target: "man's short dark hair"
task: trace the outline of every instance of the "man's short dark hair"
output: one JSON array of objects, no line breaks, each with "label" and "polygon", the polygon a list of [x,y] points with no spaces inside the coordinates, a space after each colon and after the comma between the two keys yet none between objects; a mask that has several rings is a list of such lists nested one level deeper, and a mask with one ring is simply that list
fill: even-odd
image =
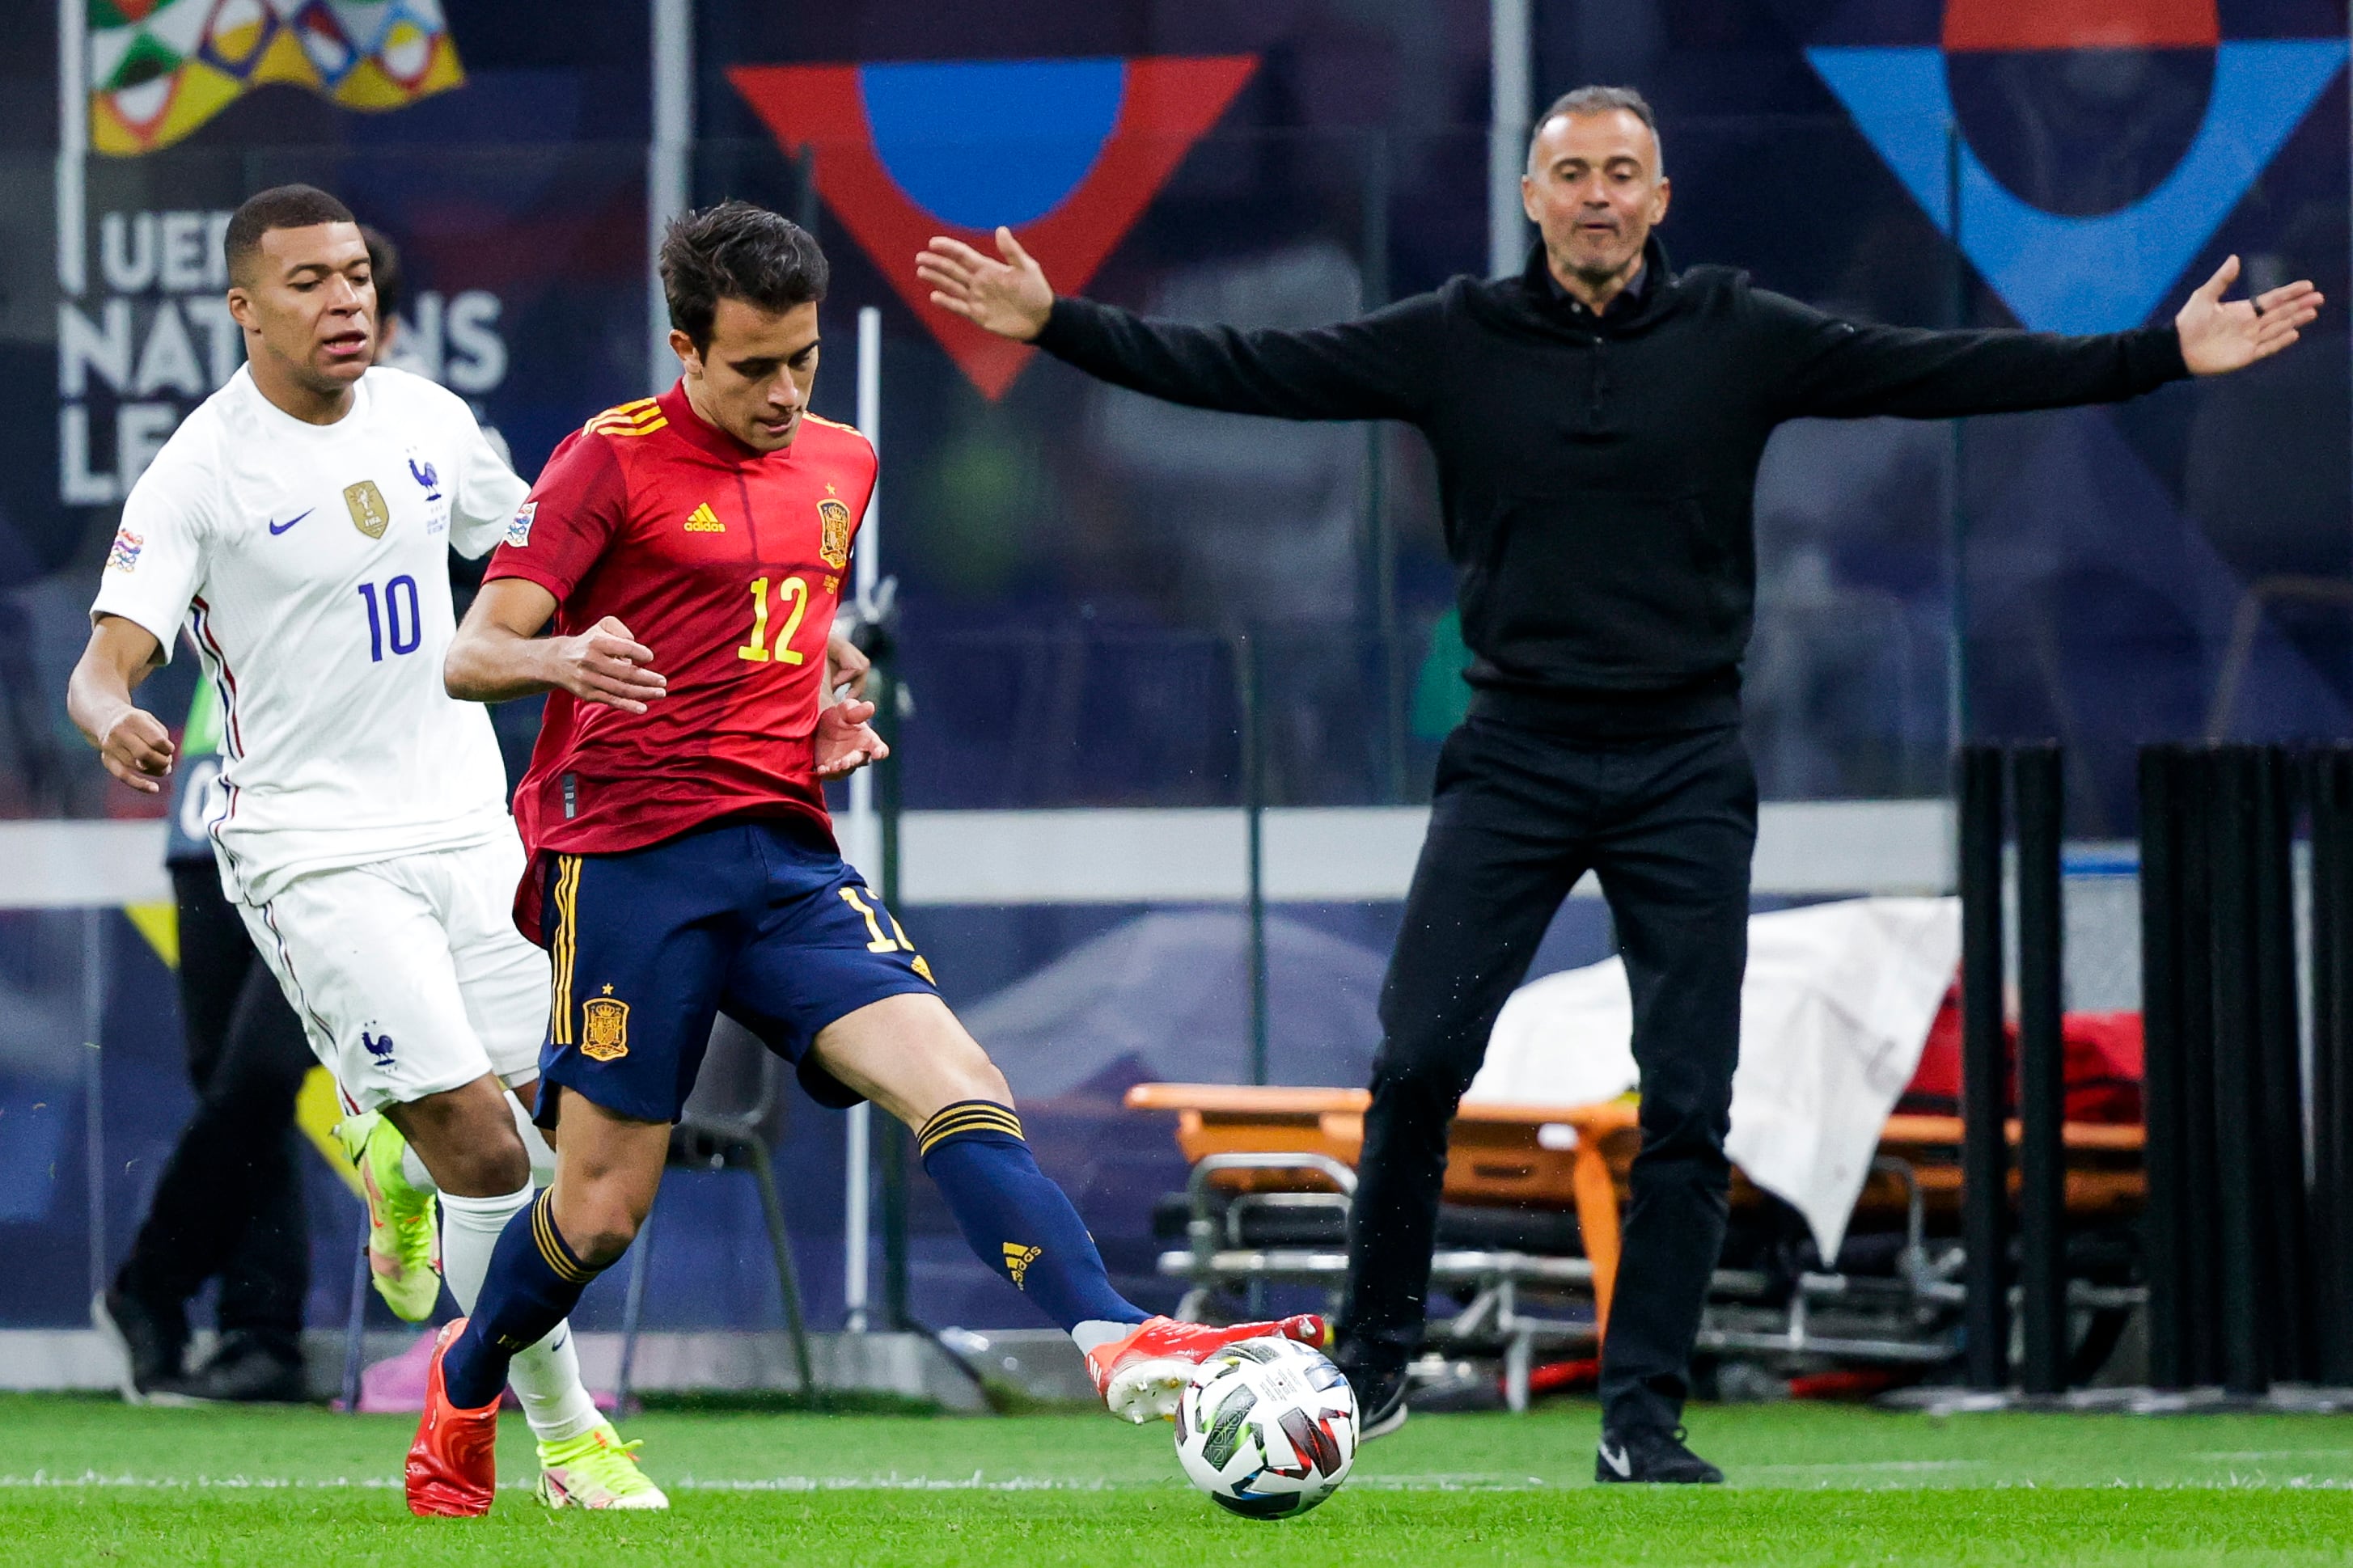
[{"label": "man's short dark hair", "polygon": [[262,235],[276,229],[308,227],[322,224],[355,222],[352,212],[333,195],[314,186],[297,184],[269,188],[249,197],[234,212],[225,232],[224,246],[226,268],[232,282],[241,282],[248,265],[258,253]]},{"label": "man's short dark hair", "polygon": [[371,277],[376,298],[378,321],[389,321],[405,301],[404,278],[398,247],[389,236],[371,225],[361,224],[359,227],[368,253]]},{"label": "man's short dark hair", "polygon": [[824,299],[829,278],[828,266],[813,236],[783,216],[742,200],[731,200],[676,217],[667,226],[658,263],[672,326],[687,334],[699,352],[707,349],[718,300],[733,298],[774,314]]},{"label": "man's short dark hair", "polygon": [[1567,92],[1555,100],[1536,121],[1531,134],[1531,154],[1535,134],[1553,120],[1564,116],[1584,117],[1621,110],[1633,114],[1651,132],[1659,150],[1662,173],[1663,166],[1663,145],[1655,114],[1641,92],[1632,87],[1588,85]]}]

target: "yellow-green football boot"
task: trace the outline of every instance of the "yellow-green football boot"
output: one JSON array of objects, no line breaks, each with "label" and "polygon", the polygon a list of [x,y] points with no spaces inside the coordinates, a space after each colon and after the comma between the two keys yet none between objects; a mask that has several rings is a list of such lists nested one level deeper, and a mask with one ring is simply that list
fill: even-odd
[{"label": "yellow-green football boot", "polygon": [[614,1426],[607,1421],[578,1436],[556,1443],[540,1442],[537,1446],[542,1473],[536,1495],[547,1507],[650,1510],[669,1509],[668,1496],[641,1472],[635,1454],[643,1440],[623,1443]]},{"label": "yellow-green football boot", "polygon": [[374,1287],[396,1314],[406,1321],[422,1322],[433,1313],[441,1284],[437,1200],[433,1192],[414,1185],[402,1170],[406,1145],[398,1130],[377,1111],[348,1117],[335,1128],[337,1141],[358,1172],[365,1196],[369,1220],[368,1258]]}]

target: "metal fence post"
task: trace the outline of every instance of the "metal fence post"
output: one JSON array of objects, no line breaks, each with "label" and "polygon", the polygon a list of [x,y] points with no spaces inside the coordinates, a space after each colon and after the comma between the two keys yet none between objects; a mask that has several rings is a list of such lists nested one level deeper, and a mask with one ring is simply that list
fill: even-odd
[{"label": "metal fence post", "polygon": [[2161,745],[2142,748],[2138,759],[2140,835],[2140,922],[2144,1023],[2144,1156],[2147,1195],[2144,1216],[2150,1383],[2158,1390],[2179,1390],[2191,1385],[2185,1250],[2185,1098],[2182,1072],[2180,967],[2183,943],[2181,783],[2186,763],[2179,747]]},{"label": "metal fence post", "polygon": [[2221,1346],[2223,1387],[2236,1395],[2263,1394],[2269,1385],[2263,1324],[2265,1274],[2256,1093],[2256,910],[2253,897],[2255,759],[2248,747],[2229,745],[2211,753],[2214,786],[2208,827],[2212,858],[2212,1045],[2211,1110],[2216,1152]]},{"label": "metal fence post", "polygon": [[2002,893],[2003,758],[1998,747],[1972,746],[1961,749],[1959,877],[1963,916],[1963,1217],[1967,1378],[1971,1388],[1991,1391],[2007,1386],[2009,1327],[2007,1253],[2009,1238],[2005,1116],[2007,1052],[2003,1018]]},{"label": "metal fence post", "polygon": [[103,1080],[103,1026],[106,986],[105,962],[105,909],[92,907],[83,910],[81,953],[85,1163],[87,1237],[89,1283],[93,1298],[107,1289],[111,1274],[108,1218],[107,1184],[111,1163],[106,1152]]},{"label": "metal fence post", "polygon": [[1246,916],[1249,1081],[1256,1086],[1268,1083],[1270,1036],[1269,989],[1263,837],[1267,792],[1262,660],[1257,633],[1245,630],[1238,639],[1242,730],[1241,761],[1246,837]]},{"label": "metal fence post", "polygon": [[2270,1343],[2272,1377],[2306,1382],[2315,1374],[2316,1332],[2310,1309],[2305,1109],[2295,937],[2294,872],[2294,802],[2289,758],[2282,748],[2269,745],[2253,752],[2253,891],[2255,907],[2255,1106],[2253,1133],[2261,1157],[2259,1211],[2263,1219],[2268,1280],[2265,1335]]},{"label": "metal fence post", "polygon": [[2189,1386],[2213,1384],[2220,1377],[2216,1122],[2212,1104],[2214,1076],[2214,928],[2212,847],[2209,829],[2214,768],[2212,751],[2197,747],[2182,754],[2181,799],[2182,900],[2178,993],[2180,1004],[2183,1178],[2183,1259]]},{"label": "metal fence post", "polygon": [[2023,1335],[2021,1384],[2027,1394],[2057,1394],[2065,1385],[2069,1343],[2066,1300],[2063,1117],[2062,840],[2063,794],[2061,749],[2048,744],[2021,748],[2011,758],[2018,840],[2017,865],[2021,1016],[2019,1061],[2021,1281]]},{"label": "metal fence post", "polygon": [[2353,1310],[2353,1245],[2348,1245],[2353,1210],[2348,1205],[2348,1182],[2353,1182],[2353,750],[2338,746],[2315,754],[2308,766],[2312,803],[2314,1198],[2311,1216],[2316,1275],[2314,1316],[2330,1331],[2320,1335],[2318,1376],[2332,1385],[2353,1384],[2353,1336],[2343,1330]]}]

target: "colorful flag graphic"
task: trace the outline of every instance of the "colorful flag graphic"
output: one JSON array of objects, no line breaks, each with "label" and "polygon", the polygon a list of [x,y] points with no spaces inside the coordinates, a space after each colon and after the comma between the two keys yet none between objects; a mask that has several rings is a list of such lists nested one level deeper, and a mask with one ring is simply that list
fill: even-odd
[{"label": "colorful flag graphic", "polygon": [[249,89],[275,81],[308,88],[349,110],[390,110],[461,84],[465,78],[437,0],[89,0],[87,16],[91,146],[111,156],[140,156],[184,139]]}]

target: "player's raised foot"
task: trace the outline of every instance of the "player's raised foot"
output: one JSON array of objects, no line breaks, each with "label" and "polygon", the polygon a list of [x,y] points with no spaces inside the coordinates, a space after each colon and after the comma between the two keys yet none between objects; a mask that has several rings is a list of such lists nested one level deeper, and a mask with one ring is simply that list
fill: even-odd
[{"label": "player's raised foot", "polygon": [[496,1483],[495,1453],[498,1400],[470,1410],[453,1405],[447,1394],[443,1363],[447,1352],[467,1326],[462,1317],[444,1326],[437,1337],[427,1373],[425,1405],[405,1468],[406,1496],[410,1511],[420,1516],[474,1517],[489,1512]]},{"label": "player's raised foot", "polygon": [[1179,1395],[1198,1363],[1222,1347],[1248,1339],[1278,1336],[1321,1350],[1330,1342],[1329,1331],[1320,1315],[1302,1314],[1276,1321],[1219,1326],[1183,1322],[1164,1316],[1147,1319],[1127,1336],[1087,1352],[1091,1374],[1110,1412],[1136,1424],[1174,1418]]},{"label": "player's raised foot", "polygon": [[575,1438],[537,1444],[542,1472],[537,1496],[547,1507],[649,1510],[667,1510],[670,1503],[662,1490],[642,1473],[635,1454],[643,1440],[622,1442],[616,1428],[608,1421]]},{"label": "player's raised foot", "polygon": [[359,1173],[368,1207],[370,1274],[375,1289],[397,1317],[414,1323],[428,1319],[438,1300],[441,1281],[435,1194],[410,1183],[402,1166],[406,1146],[397,1129],[379,1112],[366,1112],[344,1119],[334,1130],[338,1142]]}]

